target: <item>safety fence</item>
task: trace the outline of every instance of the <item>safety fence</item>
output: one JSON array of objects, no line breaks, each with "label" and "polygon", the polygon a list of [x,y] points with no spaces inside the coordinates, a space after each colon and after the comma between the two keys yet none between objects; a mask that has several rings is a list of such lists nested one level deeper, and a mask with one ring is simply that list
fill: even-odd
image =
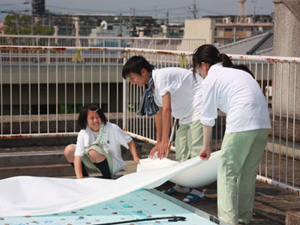
[{"label": "safety fence", "polygon": [[167,38],[136,37],[116,37],[78,36],[80,37],[72,36],[60,36],[32,35],[0,35],[0,45],[23,46],[47,46],[80,47],[119,47],[151,49],[174,50],[192,51],[198,46],[205,44],[205,39]]},{"label": "safety fence", "polygon": [[[121,73],[123,65],[130,56],[137,55],[142,55],[157,68],[176,67],[192,68],[192,52],[155,50],[147,49],[108,47],[79,47],[11,46],[0,46],[0,139],[25,137],[76,136],[78,131],[77,122],[78,112],[81,106],[88,103],[100,104],[107,116],[108,120],[124,128],[131,136],[154,144],[156,139],[154,117],[141,117],[136,114],[143,89],[133,85],[122,79]],[[229,55],[236,64],[245,64],[251,69],[265,96],[269,109],[272,128],[269,133],[269,141],[259,171],[258,179],[300,194],[300,122],[299,86],[300,58],[273,57]],[[220,112],[213,131],[213,150],[220,149],[225,129],[226,115]]]}]

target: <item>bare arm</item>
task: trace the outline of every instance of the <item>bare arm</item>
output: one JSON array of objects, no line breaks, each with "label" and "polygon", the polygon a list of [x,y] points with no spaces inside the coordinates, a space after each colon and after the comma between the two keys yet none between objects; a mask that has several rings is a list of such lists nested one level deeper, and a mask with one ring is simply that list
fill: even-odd
[{"label": "bare arm", "polygon": [[159,111],[156,113],[155,118],[156,133],[157,137],[157,142],[153,148],[151,150],[149,156],[150,158],[154,158],[153,157],[155,153],[156,152],[157,152],[159,144],[160,144],[162,136],[162,107],[159,107]]},{"label": "bare arm", "polygon": [[140,159],[137,154],[136,146],[133,140],[132,141],[128,143],[129,148],[133,157],[134,161],[138,164],[140,163]]},{"label": "bare arm", "polygon": [[212,131],[212,127],[204,125],[203,126],[203,145],[202,149],[200,153],[200,157],[201,159],[205,159],[208,160],[210,156],[211,152],[210,145],[210,140]]},{"label": "bare arm", "polygon": [[75,154],[74,161],[74,168],[77,179],[79,179],[83,178],[82,169],[82,165],[81,158],[83,157],[76,155]]},{"label": "bare arm", "polygon": [[169,91],[167,94],[163,96],[162,101],[163,105],[162,112],[162,130],[161,141],[158,147],[158,157],[161,159],[167,156],[168,152],[168,144],[170,131],[171,119],[171,97]]},{"label": "bare arm", "polygon": [[151,159],[156,151],[158,152],[158,157],[161,159],[167,156],[168,152],[168,143],[170,130],[171,118],[171,96],[169,92],[167,94],[162,97],[162,99],[163,107],[161,108],[160,109],[155,118],[155,121],[157,133],[157,143],[153,149],[151,151],[149,155]]}]

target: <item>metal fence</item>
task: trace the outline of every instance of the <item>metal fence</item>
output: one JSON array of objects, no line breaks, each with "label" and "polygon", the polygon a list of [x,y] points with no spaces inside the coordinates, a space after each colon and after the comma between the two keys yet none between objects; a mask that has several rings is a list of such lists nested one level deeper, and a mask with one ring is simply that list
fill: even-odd
[{"label": "metal fence", "polygon": [[139,37],[106,37],[82,36],[78,37],[74,36],[64,36],[28,35],[0,35],[0,45],[23,46],[53,46],[76,47],[119,47],[151,49],[173,50],[177,50],[192,51],[198,46],[205,44],[205,39],[194,39],[172,38],[161,38]]},{"label": "metal fence", "polygon": [[[0,46],[0,139],[8,138],[77,135],[78,129],[76,123],[78,112],[81,106],[87,103],[93,103],[100,104],[110,121],[117,124],[127,130],[129,134],[142,140],[154,143],[156,138],[154,122],[154,118],[140,117],[136,115],[139,99],[143,90],[124,81],[121,76],[122,64],[133,55],[144,55],[156,68],[171,67],[183,67],[188,69],[192,68],[192,52],[167,51],[131,48],[83,47],[79,48],[73,47],[11,46]],[[230,55],[236,64],[246,64],[253,72],[265,95],[269,108],[272,127],[269,134],[269,141],[259,171],[258,179],[271,184],[300,193],[300,153],[300,110],[299,97],[300,85],[298,81],[299,77],[300,58],[248,56]],[[225,129],[226,116],[220,112],[213,131],[213,146],[215,150],[220,149]]]}]

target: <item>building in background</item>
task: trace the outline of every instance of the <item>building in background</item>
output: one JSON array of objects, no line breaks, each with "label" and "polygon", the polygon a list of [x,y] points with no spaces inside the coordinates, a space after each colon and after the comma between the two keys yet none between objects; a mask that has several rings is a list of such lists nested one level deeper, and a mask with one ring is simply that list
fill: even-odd
[{"label": "building in background", "polygon": [[257,16],[250,15],[246,16],[243,22],[236,22],[236,15],[216,16],[209,16],[209,15],[202,18],[208,18],[214,20],[215,24],[214,33],[214,42],[217,47],[221,46],[247,38],[268,32],[271,32],[273,29],[273,19],[272,15],[255,15]]}]

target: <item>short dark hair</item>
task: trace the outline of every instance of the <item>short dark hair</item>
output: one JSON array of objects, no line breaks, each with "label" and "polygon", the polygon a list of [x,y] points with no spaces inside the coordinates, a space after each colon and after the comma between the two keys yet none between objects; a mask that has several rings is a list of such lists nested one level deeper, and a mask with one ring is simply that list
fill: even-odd
[{"label": "short dark hair", "polygon": [[106,124],[107,123],[107,119],[104,113],[100,107],[94,104],[86,104],[88,105],[84,105],[81,110],[78,117],[78,124],[81,129],[86,129],[87,123],[87,118],[88,112],[89,110],[97,112],[100,118],[102,123]]},{"label": "short dark hair", "polygon": [[128,60],[123,67],[122,72],[122,76],[125,80],[127,78],[128,74],[132,72],[137,74],[141,75],[141,71],[143,68],[150,72],[154,69],[154,66],[149,63],[143,56],[132,56],[132,57],[128,59]]}]

